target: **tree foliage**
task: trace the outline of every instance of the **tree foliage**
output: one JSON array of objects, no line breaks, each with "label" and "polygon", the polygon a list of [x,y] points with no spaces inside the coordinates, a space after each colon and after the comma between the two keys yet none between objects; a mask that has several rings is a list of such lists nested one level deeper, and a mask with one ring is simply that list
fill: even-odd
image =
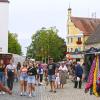
[{"label": "tree foliage", "polygon": [[21,55],[22,54],[21,50],[21,46],[18,41],[17,36],[18,38],[17,34],[15,34],[8,32],[8,52],[11,53],[17,54]]},{"label": "tree foliage", "polygon": [[37,59],[35,60],[40,60],[44,61],[42,60],[46,60],[50,57],[53,57],[55,61],[58,61],[64,58],[64,52],[66,49],[66,47],[64,47],[64,39],[63,39],[57,35],[58,31],[55,27],[52,27],[47,29],[43,27],[44,28],[42,28],[35,33],[32,37],[32,42],[30,46],[28,47],[27,56],[33,58]]}]

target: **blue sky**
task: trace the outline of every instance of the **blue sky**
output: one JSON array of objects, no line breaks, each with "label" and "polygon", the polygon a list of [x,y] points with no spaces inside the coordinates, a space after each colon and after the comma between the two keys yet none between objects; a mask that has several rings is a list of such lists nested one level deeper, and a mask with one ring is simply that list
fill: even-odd
[{"label": "blue sky", "polygon": [[22,49],[25,55],[26,51],[26,47],[31,43],[31,38],[32,34],[33,34],[42,27],[49,27],[56,26],[59,31],[58,35],[62,37],[62,38],[66,38],[67,32],[67,27],[66,29],[67,21],[67,10],[70,3],[70,5],[72,9],[72,15],[74,16],[87,17],[91,17],[92,13],[95,12],[96,12],[96,17],[100,18],[100,5],[99,0],[8,0],[10,1],[9,8],[9,29],[10,31],[18,34],[18,39],[21,45],[22,45]]}]

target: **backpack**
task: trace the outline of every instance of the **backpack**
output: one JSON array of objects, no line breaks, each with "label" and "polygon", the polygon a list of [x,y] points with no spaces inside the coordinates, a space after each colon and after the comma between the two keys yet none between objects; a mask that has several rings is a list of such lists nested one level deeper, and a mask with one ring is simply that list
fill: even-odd
[{"label": "backpack", "polygon": [[79,76],[81,76],[83,74],[83,70],[81,66],[79,64],[76,69],[77,71],[76,75],[77,74]]},{"label": "backpack", "polygon": [[14,72],[10,69],[8,69],[7,73],[8,77],[12,77],[14,74]]},{"label": "backpack", "polygon": [[41,73],[42,69],[41,67],[37,70],[39,70],[39,73]]}]

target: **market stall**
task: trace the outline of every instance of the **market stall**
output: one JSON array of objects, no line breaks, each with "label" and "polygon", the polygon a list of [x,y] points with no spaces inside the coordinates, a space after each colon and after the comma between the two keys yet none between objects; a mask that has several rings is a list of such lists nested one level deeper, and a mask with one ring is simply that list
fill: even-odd
[{"label": "market stall", "polygon": [[85,91],[89,91],[87,90],[92,89],[92,93],[96,96],[100,96],[100,50],[96,48],[92,48],[94,47],[91,48],[88,50],[87,51],[85,54],[85,61],[86,69],[85,69],[87,73],[86,74],[88,78],[87,77],[87,82],[85,86]]}]

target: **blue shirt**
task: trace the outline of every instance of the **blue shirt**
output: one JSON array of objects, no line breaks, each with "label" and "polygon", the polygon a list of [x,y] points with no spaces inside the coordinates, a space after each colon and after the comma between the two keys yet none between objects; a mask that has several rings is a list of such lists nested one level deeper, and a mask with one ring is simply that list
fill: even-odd
[{"label": "blue shirt", "polygon": [[77,64],[75,68],[75,75],[78,76],[82,76],[83,72],[83,70],[80,64]]}]

